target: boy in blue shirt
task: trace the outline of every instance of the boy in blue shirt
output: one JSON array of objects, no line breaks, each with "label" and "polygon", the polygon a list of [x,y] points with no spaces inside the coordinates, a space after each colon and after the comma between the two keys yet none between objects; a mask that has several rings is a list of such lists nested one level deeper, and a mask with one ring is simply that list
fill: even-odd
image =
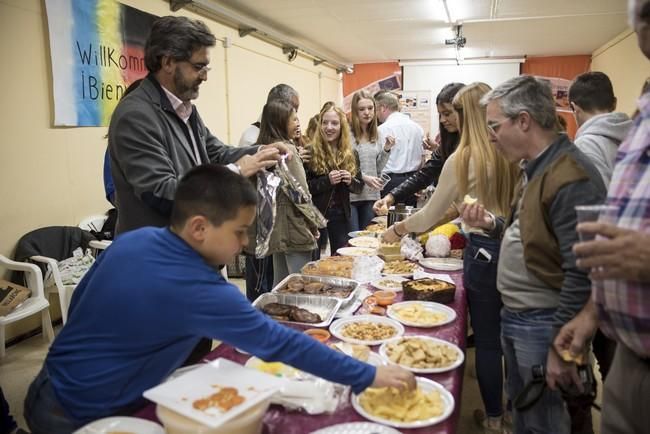
[{"label": "boy in blue shirt", "polygon": [[249,180],[221,166],[207,165],[193,168],[178,184],[169,228],[143,228],[123,234],[102,254],[75,290],[71,302],[68,321],[52,345],[41,371],[30,387],[25,402],[25,417],[32,434],[69,433],[93,420],[117,414],[131,414],[142,402],[142,392],[160,383],[186,359],[199,340],[204,337],[220,340],[269,361],[280,361],[334,382],[351,385],[356,394],[370,386],[415,387],[414,375],[398,367],[373,367],[332,350],[310,337],[277,323],[255,309],[234,285],[228,283],[214,267],[229,262],[247,243],[247,229],[255,217],[256,192]]}]

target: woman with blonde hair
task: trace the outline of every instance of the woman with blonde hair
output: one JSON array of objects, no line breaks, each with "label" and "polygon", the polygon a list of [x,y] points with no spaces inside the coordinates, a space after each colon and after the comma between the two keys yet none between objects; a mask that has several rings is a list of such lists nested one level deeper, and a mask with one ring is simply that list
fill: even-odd
[{"label": "woman with blonde hair", "polygon": [[352,230],[356,231],[365,228],[374,216],[373,203],[380,199],[380,191],[383,187],[383,182],[379,176],[390,155],[391,143],[381,144],[377,142],[377,121],[374,98],[367,92],[362,90],[357,92],[353,95],[351,106],[351,121],[352,143],[359,156],[362,178],[365,184],[360,194],[350,194]]},{"label": "woman with blonde hair", "polygon": [[[461,206],[465,194],[474,197],[488,210],[497,216],[506,216],[509,211],[518,174],[518,167],[501,156],[490,142],[485,110],[478,101],[492,88],[483,83],[473,83],[461,89],[454,98],[452,105],[458,116],[460,139],[457,149],[444,164],[437,189],[422,210],[405,220],[390,227],[382,236],[386,241],[392,242],[411,232],[422,233],[441,222],[450,207]],[[497,263],[499,254],[500,241],[479,228],[468,228],[468,244],[465,249],[463,277],[475,339],[477,376],[487,418],[480,409],[474,413],[486,432],[501,432],[503,411],[502,400],[503,380],[502,354],[500,338],[500,322],[501,298],[496,286]]]},{"label": "woman with blonde hair", "polygon": [[[351,140],[349,126],[343,111],[332,103],[326,103],[319,114],[320,126],[314,138],[311,148],[312,155],[310,162],[306,164],[307,174],[307,179],[313,202],[328,220],[327,231],[332,254],[347,244],[348,234],[351,230],[351,218],[350,193],[360,193],[363,187],[358,154],[353,148]],[[325,241],[323,232],[321,232],[321,244]]]}]

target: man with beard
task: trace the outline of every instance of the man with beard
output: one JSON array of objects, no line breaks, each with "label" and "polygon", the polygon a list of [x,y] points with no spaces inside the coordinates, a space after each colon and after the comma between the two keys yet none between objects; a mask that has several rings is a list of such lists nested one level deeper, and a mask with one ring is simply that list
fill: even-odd
[{"label": "man with beard", "polygon": [[145,226],[168,226],[174,196],[179,179],[194,166],[206,163],[227,164],[230,169],[245,176],[250,176],[259,170],[274,165],[285,148],[280,144],[239,148],[227,146],[209,132],[191,101],[199,96],[199,86],[207,79],[210,59],[208,49],[215,45],[216,39],[204,23],[184,17],[166,16],[157,20],[153,25],[145,46],[145,63],[150,73],[136,90],[120,101],[113,114],[109,127],[108,142],[116,194],[116,204],[119,214],[116,230],[117,234]]}]

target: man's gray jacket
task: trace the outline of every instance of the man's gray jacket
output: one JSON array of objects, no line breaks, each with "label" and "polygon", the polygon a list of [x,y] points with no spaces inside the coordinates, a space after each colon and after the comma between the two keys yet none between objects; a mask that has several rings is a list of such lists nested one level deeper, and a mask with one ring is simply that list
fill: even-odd
[{"label": "man's gray jacket", "polygon": [[[189,128],[177,115],[163,89],[153,76],[149,75],[135,90],[121,100],[113,113],[108,132],[108,143],[118,211],[117,234],[145,226],[164,226],[168,225],[177,184],[181,177],[196,165]],[[207,163],[230,164],[245,155],[255,153],[258,147],[233,147],[226,145],[212,135],[199,116],[194,106],[189,122],[196,140],[201,164]]]}]

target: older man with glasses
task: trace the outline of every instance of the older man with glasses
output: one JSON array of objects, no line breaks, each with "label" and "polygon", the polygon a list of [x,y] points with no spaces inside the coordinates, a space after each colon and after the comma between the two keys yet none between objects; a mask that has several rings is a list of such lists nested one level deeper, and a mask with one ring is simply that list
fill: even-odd
[{"label": "older man with glasses", "polygon": [[[590,282],[586,272],[578,269],[571,248],[577,240],[575,205],[601,203],[605,196],[605,187],[598,172],[589,159],[576,148],[565,135],[557,131],[555,103],[548,82],[529,76],[520,76],[507,81],[484,96],[481,102],[487,106],[487,121],[493,145],[509,160],[521,162],[521,181],[514,205],[506,222],[496,220],[479,205],[467,205],[460,211],[469,225],[492,230],[494,236],[502,236],[501,252],[498,265],[497,286],[504,304],[501,316],[502,343],[507,369],[507,394],[514,403],[514,433],[547,433],[562,434],[572,432],[569,414],[561,394],[557,389],[557,385],[570,385],[577,373],[574,365],[564,362],[551,345],[558,330],[581,310],[589,298]],[[530,382],[545,374],[549,386],[536,402],[528,402],[528,409],[517,405],[522,401],[516,399]]]}]

